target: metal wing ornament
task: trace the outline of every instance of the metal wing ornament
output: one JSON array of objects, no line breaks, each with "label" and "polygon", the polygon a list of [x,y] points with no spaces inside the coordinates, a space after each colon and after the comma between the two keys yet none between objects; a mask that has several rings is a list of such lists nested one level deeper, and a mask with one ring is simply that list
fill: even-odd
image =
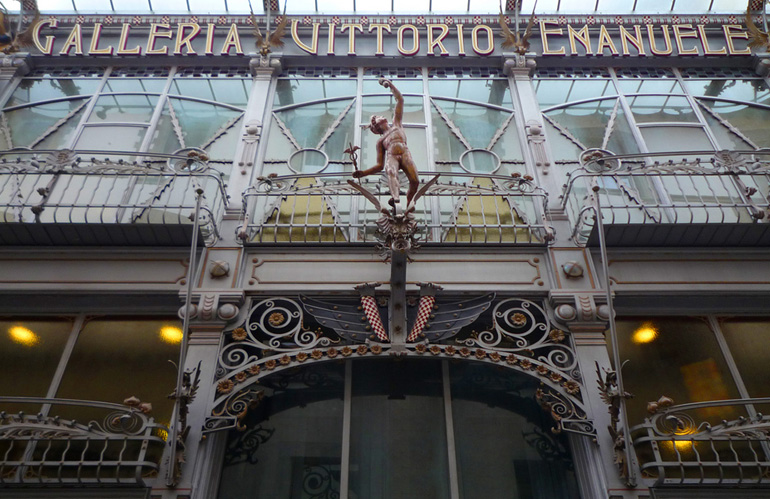
[{"label": "metal wing ornament", "polygon": [[253,27],[254,35],[256,39],[256,46],[262,56],[266,56],[271,52],[271,48],[279,48],[284,46],[283,37],[285,35],[288,18],[285,13],[285,8],[284,13],[276,28],[270,34],[269,29],[269,19],[266,28],[268,32],[267,39],[263,36],[253,12],[251,12],[251,18]]},{"label": "metal wing ornament", "polygon": [[434,285],[423,285],[421,287],[421,295],[418,307],[409,314],[408,321],[411,327],[407,342],[413,342],[421,340],[426,340],[431,343],[455,336],[462,328],[471,324],[484,312],[490,308],[492,300],[496,297],[494,293],[459,301],[449,301],[435,296],[435,289],[441,289]]},{"label": "metal wing ornament", "polygon": [[387,323],[383,321],[382,316],[387,317],[387,313],[383,314],[380,306],[375,299],[373,291],[375,285],[363,285],[369,287],[363,290],[359,289],[361,293],[361,304],[334,302],[329,302],[301,295],[299,298],[307,312],[311,315],[323,326],[332,329],[342,338],[348,341],[363,343],[368,339],[383,342],[389,341],[386,327]]}]

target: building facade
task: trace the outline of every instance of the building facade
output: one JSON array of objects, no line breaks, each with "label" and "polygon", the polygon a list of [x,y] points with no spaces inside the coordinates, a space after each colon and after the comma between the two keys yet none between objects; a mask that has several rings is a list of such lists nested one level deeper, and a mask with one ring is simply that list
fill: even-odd
[{"label": "building facade", "polygon": [[[0,497],[220,498],[651,498],[766,497],[770,492],[767,361],[770,218],[770,59],[765,2],[673,1],[663,8],[640,1],[602,2],[575,11],[557,1],[495,4],[472,0],[461,5],[295,2],[212,6],[191,1],[154,5],[23,3],[20,12],[8,12],[0,90]],[[372,116],[384,116],[407,141],[382,148]],[[390,160],[402,170],[361,176],[358,172]],[[409,154],[421,179],[407,199]]]}]

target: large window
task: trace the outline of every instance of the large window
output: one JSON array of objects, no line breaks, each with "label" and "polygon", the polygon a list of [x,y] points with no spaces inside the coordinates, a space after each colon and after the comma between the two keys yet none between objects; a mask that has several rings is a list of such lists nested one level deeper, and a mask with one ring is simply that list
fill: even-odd
[{"label": "large window", "polygon": [[[658,400],[661,395],[669,396],[677,404],[770,396],[770,374],[766,368],[765,344],[770,336],[770,321],[764,318],[745,319],[705,317],[699,318],[673,317],[624,318],[617,322],[618,337],[621,359],[629,361],[622,370],[625,388],[636,396],[627,402],[630,425],[641,423],[648,416],[647,403]],[[698,411],[701,420],[712,424],[746,415],[746,410],[766,413],[768,407],[739,407],[729,406],[704,408]]]},{"label": "large window", "polygon": [[0,123],[0,148],[68,149],[131,152],[152,152],[171,153],[179,149],[196,148],[205,150],[224,175],[228,175],[252,81],[250,75],[237,72],[190,69],[113,69],[71,72],[60,69],[42,70],[31,76],[22,78],[4,106]]},{"label": "large window", "polygon": [[536,498],[574,498],[579,496],[565,438],[551,434],[552,423],[535,399],[536,382],[504,368],[426,360],[383,360],[325,364],[274,375],[261,382],[267,396],[246,422],[245,432],[233,430],[229,437],[219,492],[221,499],[284,497],[298,498],[337,497],[344,490],[349,498],[376,498],[413,497],[444,499],[454,489],[465,499],[499,497]]},{"label": "large window", "polygon": [[137,318],[76,316],[69,319],[48,319],[0,318],[0,409],[12,414],[21,410],[29,413],[38,413],[86,422],[100,414],[97,410],[82,406],[56,405],[50,406],[9,404],[1,401],[3,396],[24,397],[51,397],[89,401],[120,403],[132,396],[152,405],[151,417],[167,425],[170,421],[173,402],[166,396],[173,391],[176,380],[176,367],[170,362],[177,362],[182,334],[178,318]]}]

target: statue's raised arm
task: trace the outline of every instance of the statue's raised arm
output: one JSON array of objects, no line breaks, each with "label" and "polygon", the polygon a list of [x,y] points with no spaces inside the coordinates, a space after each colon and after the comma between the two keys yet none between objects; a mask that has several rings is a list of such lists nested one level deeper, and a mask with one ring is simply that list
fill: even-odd
[{"label": "statue's raised arm", "polygon": [[403,97],[401,93],[395,86],[391,81],[385,78],[379,78],[379,84],[388,89],[390,89],[393,95],[396,100],[396,105],[394,110],[393,121],[393,125],[400,127],[402,126],[403,113],[404,105],[404,101]]}]

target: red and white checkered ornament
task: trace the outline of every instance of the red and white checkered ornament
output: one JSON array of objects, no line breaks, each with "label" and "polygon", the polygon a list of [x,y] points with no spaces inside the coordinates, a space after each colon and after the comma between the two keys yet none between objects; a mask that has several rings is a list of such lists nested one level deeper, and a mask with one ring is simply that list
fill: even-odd
[{"label": "red and white checkered ornament", "polygon": [[382,342],[388,342],[389,340],[387,333],[382,322],[376,300],[374,296],[361,296],[361,302],[363,310],[368,321],[371,326],[374,333],[378,340]]},{"label": "red and white checkered ornament", "polygon": [[422,332],[431,314],[431,312],[435,303],[435,296],[422,296],[419,303],[417,316],[411,332],[407,338],[407,342],[413,342],[417,340]]}]

